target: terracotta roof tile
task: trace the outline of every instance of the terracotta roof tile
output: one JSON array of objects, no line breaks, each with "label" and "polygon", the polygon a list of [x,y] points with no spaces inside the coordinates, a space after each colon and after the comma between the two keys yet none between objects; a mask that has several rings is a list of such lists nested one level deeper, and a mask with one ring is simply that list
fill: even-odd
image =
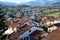
[{"label": "terracotta roof tile", "polygon": [[41,37],[42,34],[44,34],[44,32],[41,32],[41,33],[35,36],[35,38],[37,38]]},{"label": "terracotta roof tile", "polygon": [[15,28],[13,27],[18,27],[18,23],[13,23],[12,22],[11,27]]},{"label": "terracotta roof tile", "polygon": [[21,29],[21,30],[25,30],[24,31],[29,29],[33,26],[31,25],[27,25],[27,26]]},{"label": "terracotta roof tile", "polygon": [[11,25],[11,21],[5,21],[5,24],[9,26]]},{"label": "terracotta roof tile", "polygon": [[20,18],[16,18],[16,20],[20,20]]},{"label": "terracotta roof tile", "polygon": [[22,19],[21,21],[17,22],[21,24],[21,25],[28,21],[30,19],[25,18],[27,19]]},{"label": "terracotta roof tile", "polygon": [[15,19],[17,20],[12,23],[10,23],[12,22],[8,20],[6,21],[6,25],[13,27],[18,27],[18,24],[22,25],[23,24],[29,20],[28,18],[21,19],[21,20],[18,18]]},{"label": "terracotta roof tile", "polygon": [[41,37],[41,36],[43,33],[43,31],[35,30],[37,31],[35,31],[31,34],[29,35],[36,38]]},{"label": "terracotta roof tile", "polygon": [[[17,32],[12,34],[11,37],[14,37],[14,38],[11,39],[14,39],[15,37],[18,37],[19,35],[23,34],[23,33],[32,27],[32,25],[27,25],[27,26],[25,26],[24,28],[18,30]],[[14,36],[16,36],[14,37]]]}]

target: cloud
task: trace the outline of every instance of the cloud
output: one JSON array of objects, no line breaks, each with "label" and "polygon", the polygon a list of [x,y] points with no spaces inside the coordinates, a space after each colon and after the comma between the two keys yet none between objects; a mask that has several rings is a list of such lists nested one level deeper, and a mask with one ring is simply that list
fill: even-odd
[{"label": "cloud", "polygon": [[49,1],[54,3],[55,2],[60,0],[0,0],[1,1],[6,2],[4,1],[12,2],[20,4],[21,3],[32,1],[37,1],[41,3],[43,5],[45,5],[46,2],[50,2]]},{"label": "cloud", "polygon": [[34,1],[36,0],[0,0],[1,1],[5,2],[6,1],[11,2],[20,3],[25,2]]},{"label": "cloud", "polygon": [[38,1],[43,5],[45,5],[45,0],[35,0]]},{"label": "cloud", "polygon": [[53,0],[48,0],[51,1],[55,1]]}]

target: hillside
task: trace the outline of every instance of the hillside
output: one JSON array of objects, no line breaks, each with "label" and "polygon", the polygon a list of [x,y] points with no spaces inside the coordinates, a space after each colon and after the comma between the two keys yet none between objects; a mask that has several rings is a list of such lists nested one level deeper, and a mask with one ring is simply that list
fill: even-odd
[{"label": "hillside", "polygon": [[58,17],[60,14],[60,12],[56,12],[56,13],[47,14],[47,16],[49,16]]}]

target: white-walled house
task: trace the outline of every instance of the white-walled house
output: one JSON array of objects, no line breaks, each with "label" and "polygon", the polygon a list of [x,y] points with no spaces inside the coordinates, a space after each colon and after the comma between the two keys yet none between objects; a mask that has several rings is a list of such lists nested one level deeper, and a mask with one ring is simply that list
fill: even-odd
[{"label": "white-walled house", "polygon": [[48,32],[51,32],[57,29],[59,27],[53,26],[49,28],[48,27]]},{"label": "white-walled house", "polygon": [[10,28],[7,29],[3,34],[3,35],[8,34],[12,34],[15,30],[16,32],[16,28],[15,27],[13,31],[11,26]]}]

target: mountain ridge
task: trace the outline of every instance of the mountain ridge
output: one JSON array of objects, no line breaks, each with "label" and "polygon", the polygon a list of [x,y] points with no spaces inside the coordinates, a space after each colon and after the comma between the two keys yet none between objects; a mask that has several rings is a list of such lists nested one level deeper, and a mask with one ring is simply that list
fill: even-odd
[{"label": "mountain ridge", "polygon": [[35,1],[24,2],[19,4],[11,2],[1,2],[0,0],[0,4],[2,4],[4,6],[13,6],[24,5],[35,6],[44,6],[54,4],[54,5],[59,3],[60,5],[60,1],[59,0],[54,2],[52,1],[46,1],[48,0],[42,1],[37,0]]}]

